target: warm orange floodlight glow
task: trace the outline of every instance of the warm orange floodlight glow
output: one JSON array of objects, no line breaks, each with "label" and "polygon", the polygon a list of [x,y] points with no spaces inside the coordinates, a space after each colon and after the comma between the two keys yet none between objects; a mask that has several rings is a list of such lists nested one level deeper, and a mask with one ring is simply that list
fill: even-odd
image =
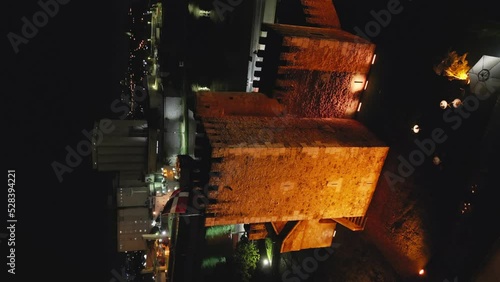
[{"label": "warm orange floodlight glow", "polygon": [[459,55],[455,52],[457,51],[453,51],[448,53],[446,57],[437,65],[434,67],[434,71],[439,75],[447,76],[451,80],[468,80],[469,77],[467,72],[471,69],[466,58],[469,53],[464,53],[463,55]]},{"label": "warm orange floodlight glow", "polygon": [[442,109],[446,109],[449,105],[447,101],[443,100],[440,102],[440,108]]},{"label": "warm orange floodlight glow", "polygon": [[351,90],[353,93],[363,90],[365,85],[366,81],[365,77],[361,74],[357,74],[353,77],[353,81],[351,83]]},{"label": "warm orange floodlight glow", "polygon": [[461,104],[462,106],[462,102],[461,100],[457,98],[458,99],[454,99],[451,104],[452,104],[454,108],[458,108]]},{"label": "warm orange floodlight glow", "polygon": [[437,165],[441,164],[441,160],[438,156],[434,156],[433,159],[433,164]]},{"label": "warm orange floodlight glow", "polygon": [[419,274],[420,275],[424,275],[425,271],[424,269],[420,269]]}]

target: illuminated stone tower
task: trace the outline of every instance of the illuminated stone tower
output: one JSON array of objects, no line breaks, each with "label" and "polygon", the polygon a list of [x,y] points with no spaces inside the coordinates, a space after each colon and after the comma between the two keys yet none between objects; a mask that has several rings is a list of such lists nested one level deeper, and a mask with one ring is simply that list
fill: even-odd
[{"label": "illuminated stone tower", "polygon": [[[206,177],[202,177],[198,185],[208,187],[209,204],[206,209],[205,226],[235,224],[272,224],[274,230],[288,230],[289,234],[283,239],[282,252],[287,251],[330,246],[336,223],[355,231],[363,229],[366,222],[366,214],[389,148],[358,121],[351,119],[327,118],[299,118],[287,115],[276,100],[270,99],[259,93],[228,93],[202,92],[198,94],[197,113],[198,124],[197,135],[198,157]],[[240,101],[244,100],[259,100],[258,107]],[[294,222],[294,227],[286,227],[288,222]],[[266,236],[271,230],[266,230],[261,235]]]},{"label": "illuminated stone tower", "polygon": [[261,39],[264,50],[259,51],[263,59],[260,63],[259,81],[254,81],[254,85],[258,91],[275,98],[286,106],[289,113],[297,116],[308,117],[324,117],[353,118],[357,110],[360,96],[368,85],[367,78],[371,65],[375,58],[375,45],[360,37],[349,33],[338,28],[327,28],[298,26],[281,24],[266,24],[264,28],[263,36]]},{"label": "illuminated stone tower", "polygon": [[375,57],[375,45],[360,37],[342,30],[333,4],[325,0],[299,0],[304,12],[306,26],[273,23],[264,21],[258,44],[254,47],[248,85],[253,93],[197,93],[196,116],[198,122],[195,155],[202,171],[196,185],[208,187],[205,226],[236,224],[250,224],[250,239],[272,238],[277,253],[310,248],[330,247],[337,223],[355,231],[364,229],[368,209],[389,148],[359,122],[352,119],[360,105],[360,97],[369,84],[367,78]]},{"label": "illuminated stone tower", "polygon": [[210,144],[211,154],[210,179],[208,183],[213,190],[208,196],[216,203],[209,206],[207,212],[213,214],[213,218],[207,218],[207,225],[216,225],[301,220],[338,219],[354,217],[363,217],[366,213],[388,150],[386,146],[357,121],[346,119],[324,119],[277,117],[227,116],[220,118],[203,118],[203,126]]}]

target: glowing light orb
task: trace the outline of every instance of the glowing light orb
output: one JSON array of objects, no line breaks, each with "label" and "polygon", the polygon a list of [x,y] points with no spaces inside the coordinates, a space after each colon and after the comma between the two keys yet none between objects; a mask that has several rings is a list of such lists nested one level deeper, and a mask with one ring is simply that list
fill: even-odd
[{"label": "glowing light orb", "polygon": [[420,125],[415,125],[410,129],[415,133],[420,133],[418,132],[422,129],[418,126]]},{"label": "glowing light orb", "polygon": [[441,160],[438,156],[434,156],[436,157],[433,157],[433,164],[437,165],[441,164]]},{"label": "glowing light orb", "polygon": [[454,108],[458,108],[462,103],[463,102],[459,99],[454,99],[452,102],[452,104]]},{"label": "glowing light orb", "polygon": [[425,271],[424,269],[420,269],[419,274],[420,275],[424,275]]},{"label": "glowing light orb", "polygon": [[447,101],[443,100],[440,102],[440,108],[445,109],[449,106],[448,105]]}]

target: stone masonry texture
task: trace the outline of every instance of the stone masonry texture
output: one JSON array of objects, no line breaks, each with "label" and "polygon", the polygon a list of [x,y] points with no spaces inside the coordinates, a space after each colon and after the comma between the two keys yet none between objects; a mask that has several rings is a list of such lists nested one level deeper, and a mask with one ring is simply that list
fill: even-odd
[{"label": "stone masonry texture", "polygon": [[271,97],[275,98],[284,105],[290,115],[301,117],[353,118],[356,112],[359,100],[367,80],[376,46],[372,43],[362,38],[337,28],[328,28],[308,27],[279,24],[269,24],[265,26],[268,30],[266,50],[265,49],[260,83],[262,92]]},{"label": "stone masonry texture", "polygon": [[206,118],[202,121],[212,149],[212,158],[221,158],[222,161],[212,166],[210,183],[219,187],[209,195],[216,203],[209,206],[209,212],[214,213],[215,217],[207,220],[207,225],[284,221],[364,216],[367,210],[386,156],[388,148],[360,123],[354,120],[342,119],[317,119],[281,117],[243,117],[234,116],[221,118]]}]

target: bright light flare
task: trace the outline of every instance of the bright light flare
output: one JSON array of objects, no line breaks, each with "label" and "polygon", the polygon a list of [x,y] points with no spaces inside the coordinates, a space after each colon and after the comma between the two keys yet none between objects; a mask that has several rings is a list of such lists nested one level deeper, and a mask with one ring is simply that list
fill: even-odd
[{"label": "bright light flare", "polygon": [[438,156],[434,156],[433,159],[433,164],[436,165],[442,164],[441,163],[442,161],[441,160]]},{"label": "bright light flare", "polygon": [[452,104],[454,108],[458,108],[462,103],[462,102],[461,100],[457,98],[458,99],[454,99],[451,104]]},{"label": "bright light flare", "polygon": [[470,67],[466,58],[469,53],[465,53],[462,55],[458,55],[457,51],[453,51],[448,53],[446,57],[437,65],[434,67],[434,71],[439,75],[443,75],[447,77],[451,80],[468,80],[468,72],[471,67]]},{"label": "bright light flare", "polygon": [[197,84],[193,84],[192,86],[191,84],[191,88],[193,92],[206,91],[210,91],[210,88],[206,86],[202,86]]},{"label": "bright light flare", "polygon": [[201,17],[210,17],[211,13],[211,11],[200,9],[200,7],[194,4],[190,3],[188,5],[188,11],[197,19],[199,19]]},{"label": "bright light flare", "polygon": [[445,109],[449,106],[447,101],[443,100],[442,100],[439,105],[440,105],[440,107],[441,109]]},{"label": "bright light flare", "polygon": [[270,263],[268,259],[264,259],[263,261],[263,265],[266,266],[268,266]]},{"label": "bright light flare", "polygon": [[374,54],[372,60],[371,64],[373,65],[375,63],[376,55],[377,54]]},{"label": "bright light flare", "polygon": [[356,75],[355,75],[351,84],[351,91],[353,92],[362,91],[366,83],[364,75],[358,74]]},{"label": "bright light flare", "polygon": [[419,274],[420,276],[421,274],[421,276],[425,274],[425,270],[424,269],[420,269]]},{"label": "bright light flare", "polygon": [[410,129],[415,133],[420,133],[418,132],[422,129],[418,126],[420,125],[415,125]]}]

